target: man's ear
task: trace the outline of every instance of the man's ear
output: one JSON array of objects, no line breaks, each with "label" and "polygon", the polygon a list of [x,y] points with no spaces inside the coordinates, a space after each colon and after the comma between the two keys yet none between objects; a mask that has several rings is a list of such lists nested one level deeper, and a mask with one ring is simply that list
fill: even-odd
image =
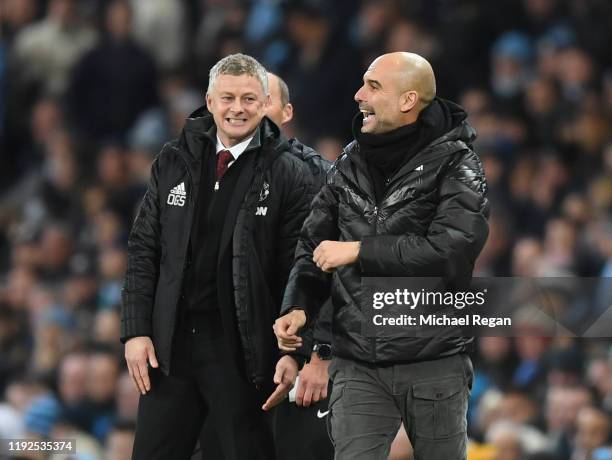
[{"label": "man's ear", "polygon": [[205,96],[205,100],[206,106],[208,111],[212,113],[211,108],[212,99],[208,92]]},{"label": "man's ear", "polygon": [[409,112],[416,106],[419,101],[419,94],[415,91],[407,91],[400,96],[400,110],[405,113]]},{"label": "man's ear", "polygon": [[293,107],[291,103],[287,103],[283,109],[282,110],[282,124],[288,123],[288,122],[292,120],[293,116]]}]

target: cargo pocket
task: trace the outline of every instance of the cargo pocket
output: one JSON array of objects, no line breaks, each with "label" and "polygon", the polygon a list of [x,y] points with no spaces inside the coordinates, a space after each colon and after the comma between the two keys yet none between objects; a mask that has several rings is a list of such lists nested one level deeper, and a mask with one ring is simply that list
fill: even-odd
[{"label": "cargo pocket", "polygon": [[414,422],[417,436],[429,439],[443,439],[467,432],[466,414],[467,408],[467,394],[465,380],[460,376],[414,384],[412,388],[413,394]]},{"label": "cargo pocket", "polygon": [[338,381],[338,384],[334,383],[332,389],[328,405],[328,412],[326,418],[326,423],[327,433],[330,440],[333,446],[335,447],[335,443],[333,435],[332,424],[332,418],[334,415],[334,411],[338,409],[338,405],[342,403],[340,401],[343,395],[346,383],[346,381]]}]

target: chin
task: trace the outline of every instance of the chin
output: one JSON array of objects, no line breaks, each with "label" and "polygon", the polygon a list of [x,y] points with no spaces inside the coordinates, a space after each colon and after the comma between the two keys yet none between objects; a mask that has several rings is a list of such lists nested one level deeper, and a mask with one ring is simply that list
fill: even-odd
[{"label": "chin", "polygon": [[370,133],[370,134],[375,132],[375,131],[374,127],[370,126],[362,126],[361,128],[361,132],[364,133]]},{"label": "chin", "polygon": [[239,127],[241,128],[236,128],[227,130],[227,134],[234,139],[241,140],[242,140],[250,134],[253,130],[252,128],[248,127]]}]

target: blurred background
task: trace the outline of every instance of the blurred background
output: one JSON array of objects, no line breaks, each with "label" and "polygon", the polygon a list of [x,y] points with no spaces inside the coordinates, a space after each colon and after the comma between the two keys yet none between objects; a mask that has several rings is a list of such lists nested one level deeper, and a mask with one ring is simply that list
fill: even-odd
[{"label": "blurred background", "polygon": [[[419,53],[431,62],[437,75],[438,95],[463,104],[480,136],[475,145],[484,162],[492,201],[491,234],[476,267],[477,276],[612,276],[612,3],[608,0],[294,0],[0,0],[0,438],[37,435],[78,438],[80,458],[129,459],[138,397],[124,365],[119,337],[119,306],[128,231],[148,178],[150,164],[162,144],[180,133],[185,117],[203,103],[208,71],[220,57],[239,51],[251,54],[288,82],[296,117],[286,131],[333,160],[351,137],[350,122],[358,108],[352,98],[370,61],[381,53],[403,50]],[[475,356],[476,374],[469,414],[470,460],[611,460],[612,341],[603,339],[489,338],[479,339]],[[398,449],[394,458],[411,458]]]}]

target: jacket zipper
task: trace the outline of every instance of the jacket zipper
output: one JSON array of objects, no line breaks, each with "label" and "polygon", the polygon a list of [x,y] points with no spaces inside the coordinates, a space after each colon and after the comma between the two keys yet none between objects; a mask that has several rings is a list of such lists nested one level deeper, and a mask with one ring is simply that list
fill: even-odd
[{"label": "jacket zipper", "polygon": [[[257,383],[256,366],[257,361],[256,348],[253,343],[251,337],[249,321],[249,303],[250,302],[246,301],[244,306],[245,312],[245,329],[247,345],[251,355],[252,355],[252,360],[245,359],[245,363],[247,367],[247,370],[251,377],[251,381],[254,385],[257,390],[261,390],[261,386]],[[264,181],[263,180],[263,174],[260,167],[256,165],[255,170],[256,177],[261,177],[262,179],[259,185],[262,186]]]},{"label": "jacket zipper", "polygon": [[[374,363],[376,362],[376,338],[375,336],[370,338],[371,348],[372,349],[371,356],[371,362]],[[378,203],[376,203],[374,207],[374,235],[378,234],[377,228],[379,216],[379,212]]]},{"label": "jacket zipper", "polygon": [[[361,189],[356,182],[352,180],[342,171],[338,171],[343,177],[353,185],[353,187],[360,191],[364,196],[368,197],[368,200],[374,203],[374,207],[373,212],[374,216],[373,223],[374,236],[378,234],[377,227],[379,216],[379,204],[374,197],[374,199],[367,193]],[[376,337],[370,337],[371,355],[370,353],[372,363],[376,362]],[[384,196],[383,199],[384,202]]]}]

